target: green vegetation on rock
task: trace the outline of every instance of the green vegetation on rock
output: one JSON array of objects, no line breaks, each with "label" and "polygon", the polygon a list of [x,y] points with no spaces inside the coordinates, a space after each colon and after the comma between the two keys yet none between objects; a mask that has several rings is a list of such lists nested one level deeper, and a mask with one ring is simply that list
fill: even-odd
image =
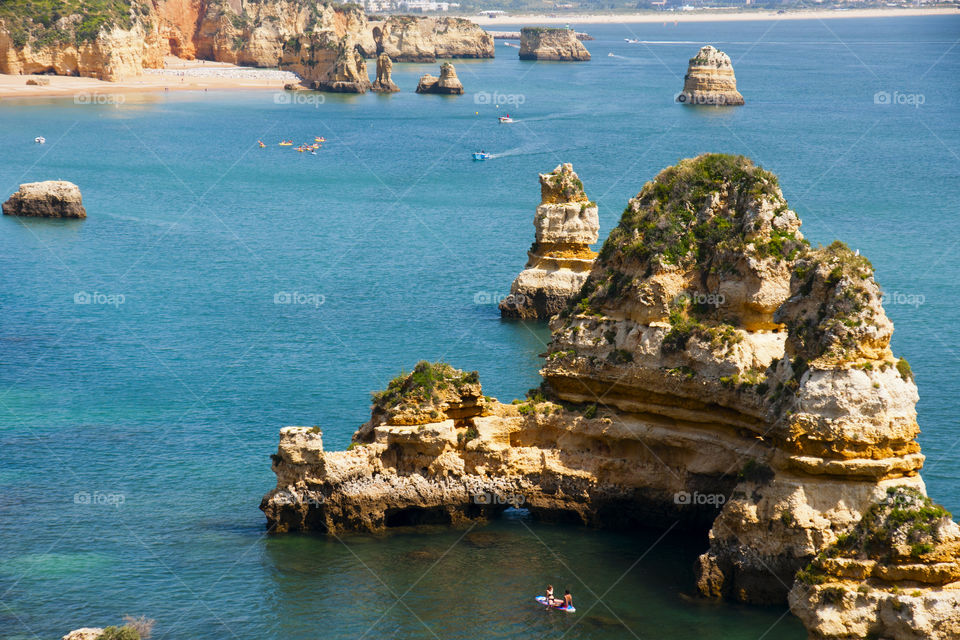
[{"label": "green vegetation on rock", "polygon": [[386,389],[371,394],[375,405],[384,409],[399,408],[408,408],[439,405],[446,395],[453,393],[458,394],[468,386],[480,384],[478,371],[466,372],[456,369],[444,362],[431,363],[426,361],[419,361],[411,373],[402,372],[389,382]]},{"label": "green vegetation on rock", "polygon": [[149,7],[138,0],[1,0],[0,5],[0,19],[11,36],[14,46],[21,48],[29,43],[32,49],[41,49],[50,45],[74,43],[78,45],[95,39],[102,29],[118,26],[124,29],[131,29],[135,18],[148,15]]}]

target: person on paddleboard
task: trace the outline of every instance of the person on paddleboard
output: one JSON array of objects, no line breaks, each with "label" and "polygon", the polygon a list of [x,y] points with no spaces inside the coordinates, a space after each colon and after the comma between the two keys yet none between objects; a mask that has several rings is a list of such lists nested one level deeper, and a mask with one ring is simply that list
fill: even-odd
[{"label": "person on paddleboard", "polygon": [[552,585],[548,585],[546,592],[546,601],[548,605],[553,605],[561,601],[554,599],[554,590]]},{"label": "person on paddleboard", "polygon": [[563,607],[568,608],[573,606],[572,596],[568,588],[565,591],[563,603]]}]

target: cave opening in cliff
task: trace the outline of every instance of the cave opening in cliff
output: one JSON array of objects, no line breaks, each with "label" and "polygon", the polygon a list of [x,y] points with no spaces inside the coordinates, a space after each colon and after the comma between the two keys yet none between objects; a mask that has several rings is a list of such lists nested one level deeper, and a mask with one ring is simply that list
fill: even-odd
[{"label": "cave opening in cliff", "polygon": [[168,42],[170,54],[177,57],[181,57],[182,52],[182,48],[180,43],[177,38],[169,38]]}]

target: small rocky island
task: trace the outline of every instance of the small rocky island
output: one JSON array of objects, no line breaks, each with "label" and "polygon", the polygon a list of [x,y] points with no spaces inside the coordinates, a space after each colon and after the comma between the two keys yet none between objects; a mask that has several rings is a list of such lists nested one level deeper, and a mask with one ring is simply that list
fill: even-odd
[{"label": "small rocky island", "polygon": [[754,603],[787,603],[815,638],[960,638],[960,532],[948,513],[925,496],[915,407],[918,396],[910,366],[889,349],[893,326],[885,314],[870,262],[840,242],[812,248],[800,232],[800,221],[784,199],[776,177],[741,156],[706,154],[664,169],[633,198],[605,242],[582,289],[551,322],[552,337],[538,388],[508,405],[483,395],[478,375],[423,361],[373,396],[371,419],[357,430],[348,451],[324,451],[320,428],[284,427],[272,465],[278,483],[260,503],[271,531],[377,531],[415,524],[456,524],[495,516],[519,502],[534,518],[614,528],[681,526],[710,542],[696,566],[696,584],[702,595]]},{"label": "small rocky island", "polygon": [[598,207],[585,194],[582,183],[570,164],[561,164],[548,174],[540,174],[541,203],[537,208],[534,220],[535,240],[529,251],[527,266],[512,283],[510,296],[502,301],[500,307],[502,317],[536,318],[545,321],[566,307],[571,296],[580,290],[587,278],[596,256],[589,246],[597,241],[599,229]]},{"label": "small rocky island", "polygon": [[425,74],[420,78],[415,93],[428,94],[458,95],[464,93],[464,89],[457,75],[453,64],[445,61],[440,68],[440,77],[438,78],[429,74]]},{"label": "small rocky island", "polygon": [[520,40],[519,59],[524,60],[569,61],[589,61],[591,57],[589,52],[577,37],[576,32],[571,29],[540,27],[523,27],[520,33]]},{"label": "small rocky island", "polygon": [[67,181],[45,181],[21,184],[18,191],[11,196],[2,206],[2,214],[13,216],[58,218],[86,218],[86,211],[82,203],[81,193],[77,185]]},{"label": "small rocky island", "polygon": [[393,82],[391,77],[393,64],[389,56],[385,53],[381,53],[377,58],[376,73],[376,79],[371,88],[373,92],[388,93],[397,92],[401,89]]},{"label": "small rocky island", "polygon": [[736,106],[744,104],[744,99],[737,89],[733,67],[728,55],[708,45],[701,48],[697,55],[689,60],[688,70],[684,78],[683,91],[677,96],[676,101],[687,105]]}]

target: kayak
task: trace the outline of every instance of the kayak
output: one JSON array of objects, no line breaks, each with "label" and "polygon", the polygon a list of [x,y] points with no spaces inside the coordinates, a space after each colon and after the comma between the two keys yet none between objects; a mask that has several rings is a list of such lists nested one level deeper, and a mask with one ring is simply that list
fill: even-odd
[{"label": "kayak", "polygon": [[539,604],[561,611],[572,613],[576,612],[575,606],[566,607],[564,606],[548,605],[546,596],[537,596],[535,599]]}]

